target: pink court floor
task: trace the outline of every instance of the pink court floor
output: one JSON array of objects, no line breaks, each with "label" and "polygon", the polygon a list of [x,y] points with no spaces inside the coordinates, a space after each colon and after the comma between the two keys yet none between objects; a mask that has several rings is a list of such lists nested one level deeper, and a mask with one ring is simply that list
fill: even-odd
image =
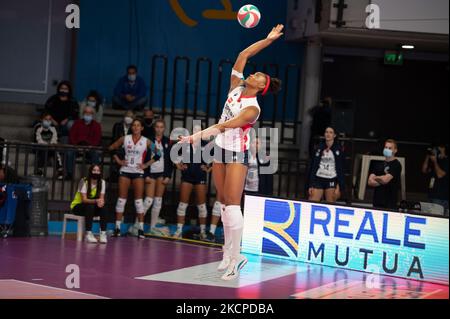
[{"label": "pink court floor", "polygon": [[[229,283],[221,280],[216,268],[221,258],[221,250],[217,247],[207,247],[184,242],[155,239],[138,240],[134,238],[111,238],[107,245],[90,244],[52,236],[39,238],[9,238],[0,240],[0,299],[78,299],[95,298],[172,299],[233,299],[237,298],[260,299],[302,299],[306,298],[325,299],[392,299],[449,299],[449,286],[441,285],[385,276],[381,276],[375,281],[368,280],[369,274],[323,266],[248,255],[249,262],[242,271],[240,279]],[[79,287],[74,287],[76,273],[79,273]]]}]

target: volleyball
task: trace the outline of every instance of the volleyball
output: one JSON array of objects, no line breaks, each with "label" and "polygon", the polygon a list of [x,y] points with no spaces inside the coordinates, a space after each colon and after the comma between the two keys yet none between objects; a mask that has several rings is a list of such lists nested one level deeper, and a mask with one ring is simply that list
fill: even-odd
[{"label": "volleyball", "polygon": [[261,18],[261,15],[259,10],[256,6],[249,4],[241,7],[238,13],[237,18],[240,25],[246,28],[252,28],[256,27],[259,23]]}]

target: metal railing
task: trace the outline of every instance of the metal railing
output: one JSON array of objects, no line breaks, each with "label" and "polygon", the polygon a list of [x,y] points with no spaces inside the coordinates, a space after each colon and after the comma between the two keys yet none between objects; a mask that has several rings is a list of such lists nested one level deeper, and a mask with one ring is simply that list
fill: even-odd
[{"label": "metal railing", "polygon": [[[118,171],[118,167],[113,163],[112,156],[106,148],[96,147],[65,145],[60,144],[54,145],[46,145],[13,141],[6,141],[0,144],[0,149],[4,149],[4,156],[3,161],[20,177],[36,175],[40,169],[42,177],[46,179],[49,187],[48,197],[50,210],[61,211],[66,211],[76,192],[80,179],[87,176],[90,163],[89,152],[97,152],[103,169],[103,176],[107,183],[107,202],[112,210],[117,196],[117,176],[113,173]],[[303,161],[284,159],[279,159],[278,170],[273,176],[273,195],[293,199],[301,199],[303,192],[302,181],[304,181],[304,168],[307,163]],[[164,205],[174,217],[179,198],[179,188],[181,181],[181,172],[174,169],[171,182],[164,197]],[[77,155],[72,167],[73,175],[71,179],[59,179],[57,174],[67,175],[67,159],[70,151]],[[212,206],[215,199],[215,189],[212,182],[212,173],[208,174],[208,204]],[[57,152],[62,158],[62,170],[59,171],[55,155]],[[38,167],[38,151],[42,157],[42,165]]]},{"label": "metal railing", "polygon": [[[149,103],[151,108],[161,109],[161,117],[170,116],[170,130],[174,129],[174,121],[179,121],[186,127],[188,116],[202,120],[207,124],[220,118],[228,87],[233,61],[225,58],[216,65],[209,57],[202,57],[195,59],[183,56],[176,56],[171,62],[166,55],[154,55],[151,60]],[[293,64],[282,66],[273,63],[263,64],[257,64],[249,61],[247,71],[254,73],[259,69],[283,80],[283,92],[275,96],[262,97],[260,100],[262,111],[259,121],[259,127],[275,127],[278,122],[281,127],[280,143],[298,145],[297,133],[302,122],[298,120],[299,114],[301,69],[299,65]],[[171,79],[172,86],[167,85]],[[169,77],[172,69],[172,78]],[[195,65],[194,69],[190,65]]]}]

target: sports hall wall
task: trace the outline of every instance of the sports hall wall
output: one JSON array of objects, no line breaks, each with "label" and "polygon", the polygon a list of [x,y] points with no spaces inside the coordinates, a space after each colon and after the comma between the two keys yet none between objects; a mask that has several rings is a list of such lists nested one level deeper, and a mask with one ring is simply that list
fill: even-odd
[{"label": "sports hall wall", "polygon": [[[255,29],[244,29],[237,23],[235,14],[223,10],[231,2],[233,11],[237,11],[247,1],[231,0],[132,0],[128,1],[118,0],[80,0],[81,27],[78,33],[77,66],[76,75],[76,95],[80,99],[92,88],[96,88],[107,97],[110,97],[114,86],[119,76],[125,74],[125,68],[129,63],[137,65],[148,86],[150,81],[151,59],[154,54],[167,55],[169,60],[168,99],[169,108],[172,104],[171,96],[173,73],[173,59],[177,56],[186,56],[192,59],[189,94],[191,108],[194,90],[195,62],[198,57],[207,57],[211,59],[216,74],[220,59],[235,59],[239,52],[256,40],[264,38],[272,27],[278,23],[286,23],[286,1],[271,1],[257,0],[251,1],[262,11],[262,20]],[[282,42],[277,43],[253,59],[257,64],[276,63],[282,66],[289,64],[301,64],[303,53],[303,44]],[[180,64],[178,75],[176,106],[181,108],[184,95],[184,64]],[[206,67],[201,72],[201,81],[199,109],[205,109]],[[291,94],[289,102],[288,116],[292,118],[296,104],[295,95]],[[215,101],[217,89],[217,77],[213,76],[211,101]],[[161,89],[155,92],[155,100],[160,99]],[[157,74],[162,75],[162,67],[157,67]],[[161,88],[160,84],[156,83],[156,88]],[[291,85],[298,85],[292,81]],[[298,88],[293,87],[291,92]]]}]

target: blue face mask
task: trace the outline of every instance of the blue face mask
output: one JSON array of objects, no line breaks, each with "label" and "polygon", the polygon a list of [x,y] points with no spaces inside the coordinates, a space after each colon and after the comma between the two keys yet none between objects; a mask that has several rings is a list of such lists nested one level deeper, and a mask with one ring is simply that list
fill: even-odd
[{"label": "blue face mask", "polygon": [[84,115],[83,118],[86,123],[90,123],[93,119],[93,116],[91,115]]},{"label": "blue face mask", "polygon": [[47,120],[43,120],[42,122],[42,126],[45,128],[49,128],[51,126],[52,122]]},{"label": "blue face mask", "polygon": [[383,151],[383,155],[386,157],[388,157],[388,158],[393,156],[393,151],[389,149],[385,148]]},{"label": "blue face mask", "polygon": [[136,75],[134,74],[132,75],[128,75],[128,80],[132,82],[134,82],[136,79]]}]

